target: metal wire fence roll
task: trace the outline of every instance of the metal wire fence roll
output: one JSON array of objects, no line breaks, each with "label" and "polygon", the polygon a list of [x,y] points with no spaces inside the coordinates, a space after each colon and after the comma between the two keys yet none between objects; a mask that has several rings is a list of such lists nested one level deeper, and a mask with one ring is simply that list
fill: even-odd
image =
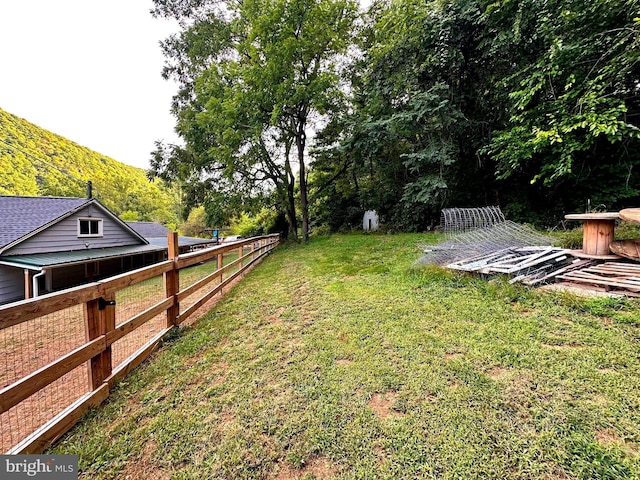
[{"label": "metal wire fence roll", "polygon": [[541,234],[526,225],[521,225],[511,221],[506,221],[485,227],[461,233],[438,245],[419,245],[425,254],[418,262],[424,264],[431,263],[441,265],[446,265],[465,258],[483,255],[509,248],[528,246],[550,246],[554,244],[554,240],[550,237]]},{"label": "metal wire fence roll", "polygon": [[[53,361],[83,345],[86,341],[85,327],[82,304],[59,311],[0,330],[0,388],[3,388],[29,375]],[[50,420],[61,411],[89,391],[88,370],[86,365],[82,365],[30,396],[0,415],[0,450],[5,451]]]},{"label": "metal wire fence roll", "polygon": [[467,208],[450,208],[441,210],[441,227],[447,238],[450,238],[455,235],[480,228],[484,228],[499,223],[505,222],[506,218],[498,206],[488,206],[487,207]]}]

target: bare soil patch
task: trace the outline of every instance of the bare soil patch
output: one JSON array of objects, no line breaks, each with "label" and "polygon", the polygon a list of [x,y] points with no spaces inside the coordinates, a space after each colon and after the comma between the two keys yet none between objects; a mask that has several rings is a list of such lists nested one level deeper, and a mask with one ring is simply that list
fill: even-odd
[{"label": "bare soil patch", "polygon": [[543,343],[540,345],[544,348],[546,348],[556,350],[574,349],[578,350],[582,350],[586,348],[586,346],[581,344],[575,343],[561,343],[553,344]]},{"label": "bare soil patch", "polygon": [[283,307],[279,307],[273,315],[266,316],[266,320],[272,325],[282,325],[283,321],[281,317],[283,313],[287,310]]},{"label": "bare soil patch", "polygon": [[488,371],[487,374],[488,377],[494,380],[497,380],[504,377],[505,376],[509,373],[509,369],[503,367],[497,366]]},{"label": "bare soil patch", "polygon": [[397,391],[390,391],[385,393],[374,393],[369,402],[369,406],[380,419],[385,420],[391,417],[399,417],[404,415],[397,411],[393,410],[393,406],[396,404],[398,397]]},{"label": "bare soil patch", "polygon": [[291,480],[300,479],[310,474],[317,479],[328,479],[336,476],[339,471],[335,463],[323,455],[312,457],[303,468],[297,469],[287,463],[282,463],[278,465],[279,469],[277,474],[273,478],[276,480]]},{"label": "bare soil patch", "polygon": [[171,473],[160,468],[154,464],[151,458],[157,447],[154,441],[150,440],[146,442],[140,459],[133,461],[127,462],[123,470],[120,474],[120,478],[124,480],[137,480],[143,478],[158,480],[167,480],[171,478]]},{"label": "bare soil patch", "polygon": [[613,431],[609,429],[598,430],[595,436],[596,440],[602,445],[606,447],[611,446],[615,446],[623,450],[628,455],[634,458],[640,457],[640,446],[631,442],[627,442]]}]

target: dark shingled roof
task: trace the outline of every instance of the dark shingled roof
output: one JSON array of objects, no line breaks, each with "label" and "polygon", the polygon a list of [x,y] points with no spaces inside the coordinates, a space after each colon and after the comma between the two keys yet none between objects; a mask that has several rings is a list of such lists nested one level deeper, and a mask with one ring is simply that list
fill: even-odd
[{"label": "dark shingled roof", "polygon": [[160,237],[164,237],[166,240],[167,233],[171,231],[171,230],[158,223],[154,222],[125,222],[140,235],[146,239]]},{"label": "dark shingled roof", "polygon": [[46,225],[91,201],[90,199],[84,198],[58,197],[34,197],[12,196],[0,196],[0,248],[5,246]]}]

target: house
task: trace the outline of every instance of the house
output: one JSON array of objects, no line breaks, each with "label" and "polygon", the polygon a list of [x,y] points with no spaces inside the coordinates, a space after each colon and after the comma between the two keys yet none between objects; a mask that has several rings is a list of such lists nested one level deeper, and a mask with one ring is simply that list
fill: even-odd
[{"label": "house", "polygon": [[166,247],[153,245],[94,198],[0,196],[0,304],[27,298],[89,282],[162,261],[166,255]]},{"label": "house", "polygon": [[[126,224],[147,240],[150,244],[168,249],[168,241],[167,234],[172,231],[166,227],[156,222],[145,222],[138,221],[134,222],[128,222]],[[214,246],[218,244],[217,238],[206,239],[192,237],[178,236],[178,248],[179,254],[185,253],[200,249]]]}]

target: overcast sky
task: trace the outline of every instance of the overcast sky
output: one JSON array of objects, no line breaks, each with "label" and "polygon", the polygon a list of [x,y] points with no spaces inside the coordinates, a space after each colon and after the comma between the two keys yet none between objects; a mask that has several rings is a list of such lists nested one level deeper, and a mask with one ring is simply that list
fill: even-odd
[{"label": "overcast sky", "polygon": [[178,28],[164,20],[151,18],[152,0],[0,0],[0,108],[39,126],[123,163],[146,168],[155,140],[177,141],[173,128],[175,122],[169,111],[172,96],[176,91],[175,85],[162,79],[163,56],[160,51],[159,41]]}]

